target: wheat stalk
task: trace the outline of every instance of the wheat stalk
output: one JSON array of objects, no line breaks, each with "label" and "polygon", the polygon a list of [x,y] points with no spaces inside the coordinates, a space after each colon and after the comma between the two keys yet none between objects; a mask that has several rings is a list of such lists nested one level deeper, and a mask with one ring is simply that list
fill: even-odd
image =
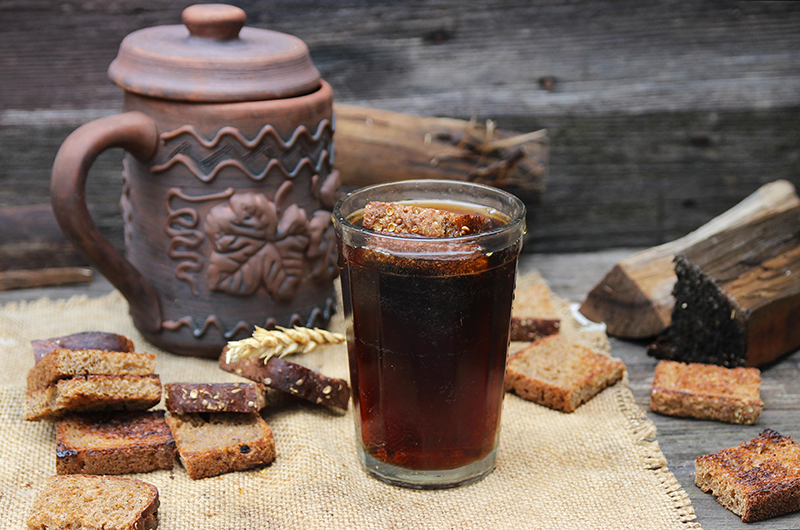
[{"label": "wheat stalk", "polygon": [[238,341],[229,341],[227,345],[226,362],[230,363],[243,359],[257,356],[263,359],[265,363],[274,356],[283,357],[290,354],[310,352],[320,345],[341,343],[345,341],[344,335],[317,328],[308,328],[296,326],[292,328],[286,328],[278,326],[276,330],[267,330],[256,325],[252,336]]}]

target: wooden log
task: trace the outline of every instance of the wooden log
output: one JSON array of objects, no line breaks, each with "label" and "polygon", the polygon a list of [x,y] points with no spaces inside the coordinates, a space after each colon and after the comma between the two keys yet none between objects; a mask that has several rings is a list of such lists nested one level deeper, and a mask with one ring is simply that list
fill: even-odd
[{"label": "wooden log", "polygon": [[749,224],[762,218],[800,205],[794,186],[788,181],[779,180],[763,186],[736,206],[680,239],[640,252],[616,264],[588,294],[580,307],[580,312],[590,320],[605,323],[609,334],[617,337],[635,339],[652,337],[661,333],[670,325],[674,302],[672,291],[676,281],[673,260],[676,254],[725,230]]},{"label": "wooden log", "polygon": [[427,117],[336,103],[336,165],[342,176],[343,185],[350,187],[412,179],[450,179],[475,182],[495,186],[516,194],[527,204],[539,203],[543,189],[548,157],[548,144],[546,131],[542,130],[521,134],[495,128],[492,121],[480,124],[473,120]]},{"label": "wooden log", "polygon": [[93,273],[92,269],[87,267],[61,267],[57,268],[51,268],[5,271],[0,272],[0,291],[57,286],[82,283],[88,283],[92,281]]},{"label": "wooden log", "polygon": [[668,337],[671,344],[671,358],[679,361],[717,364],[729,367],[744,366],[761,366],[800,346],[800,205],[714,235],[690,247],[676,256],[675,265],[677,280],[674,290],[675,301]]},{"label": "wooden log", "polygon": [[72,284],[89,282],[92,278],[92,272],[85,260],[74,248],[64,235],[56,221],[50,203],[37,205],[0,208],[0,291]]}]

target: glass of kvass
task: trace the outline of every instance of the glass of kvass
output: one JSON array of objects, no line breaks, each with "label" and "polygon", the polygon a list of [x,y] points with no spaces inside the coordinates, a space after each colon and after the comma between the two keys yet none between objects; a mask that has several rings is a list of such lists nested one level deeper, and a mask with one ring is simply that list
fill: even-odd
[{"label": "glass of kvass", "polygon": [[361,188],[341,198],[332,212],[337,237],[359,458],[366,472],[389,484],[419,489],[445,488],[468,484],[481,479],[495,469],[515,277],[525,226],[525,206],[518,198],[500,189],[461,181],[410,180]]}]

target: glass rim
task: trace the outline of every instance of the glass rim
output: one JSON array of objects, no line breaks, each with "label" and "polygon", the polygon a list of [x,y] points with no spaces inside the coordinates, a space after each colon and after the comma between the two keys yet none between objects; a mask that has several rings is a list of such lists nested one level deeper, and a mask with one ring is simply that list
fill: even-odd
[{"label": "glass rim", "polygon": [[[523,201],[513,194],[499,188],[477,183],[465,181],[440,179],[412,179],[399,181],[369,185],[352,190],[337,200],[332,211],[333,224],[357,232],[391,240],[409,240],[408,235],[400,235],[375,232],[353,224],[341,213],[341,207],[347,200],[351,200],[360,195],[385,188],[394,188],[405,185],[411,187],[422,184],[438,186],[468,188],[481,190],[509,200],[517,209],[516,215],[510,215],[498,209],[501,214],[509,218],[508,222],[485,232],[461,236],[443,237],[425,237],[426,241],[453,242],[461,242],[490,237],[519,229],[522,235],[526,230],[526,207]],[[466,200],[465,203],[473,203],[486,206],[475,201]]]}]

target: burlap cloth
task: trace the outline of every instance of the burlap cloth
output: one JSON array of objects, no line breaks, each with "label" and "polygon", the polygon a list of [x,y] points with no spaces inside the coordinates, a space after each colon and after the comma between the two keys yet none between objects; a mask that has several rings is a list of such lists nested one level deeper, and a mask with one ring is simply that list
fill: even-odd
[{"label": "burlap cloth", "polygon": [[[635,403],[625,379],[570,414],[554,411],[508,394],[504,406],[497,470],[481,481],[467,487],[438,491],[415,491],[389,486],[367,476],[356,461],[352,407],[344,417],[310,405],[292,403],[262,412],[275,435],[278,458],[266,468],[195,481],[177,463],[174,471],[158,471],[135,476],[156,485],[160,493],[160,529],[348,528],[481,529],[609,529],[616,528],[655,529],[698,528],[689,499],[667,467],[656,440],[654,427]],[[23,528],[34,499],[48,477],[55,473],[55,427],[48,422],[27,422],[22,419],[25,377],[34,360],[29,341],[87,330],[111,331],[132,337],[138,351],[157,352],[161,381],[234,381],[238,378],[219,370],[215,362],[172,355],[152,348],[131,325],[126,301],[116,292],[100,298],[76,297],[68,300],[13,303],[0,307],[0,440],[0,528]],[[347,378],[346,348],[337,345],[303,357],[302,362],[331,376]],[[570,322],[561,332],[601,350],[609,348],[603,332],[586,333]],[[563,319],[569,319],[566,302],[557,301]],[[541,281],[535,274],[522,278],[520,283]],[[342,327],[341,316],[332,327]]]}]

